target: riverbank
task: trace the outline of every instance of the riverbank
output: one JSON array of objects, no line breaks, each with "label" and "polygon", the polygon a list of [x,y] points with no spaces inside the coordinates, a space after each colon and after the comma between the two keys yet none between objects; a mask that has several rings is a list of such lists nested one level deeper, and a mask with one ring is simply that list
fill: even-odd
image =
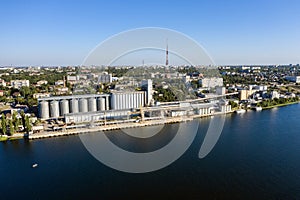
[{"label": "riverbank", "polygon": [[7,136],[0,136],[0,142],[5,141],[9,140],[8,139]]},{"label": "riverbank", "polygon": [[166,124],[176,123],[190,121],[194,119],[193,117],[178,117],[174,118],[157,120],[142,121],[137,123],[138,122],[132,122],[119,124],[115,124],[99,126],[84,128],[78,128],[69,130],[52,132],[43,132],[30,135],[29,135],[28,139],[32,140],[37,139],[47,138],[63,136],[74,135],[86,133],[115,130],[130,128],[135,128],[139,127],[152,126]]},{"label": "riverbank", "polygon": [[[148,120],[137,122],[133,122],[119,123],[107,125],[98,126],[72,129],[63,131],[45,132],[38,133],[29,135],[28,139],[32,140],[37,139],[49,138],[54,137],[73,135],[82,134],[86,133],[104,131],[117,130],[129,128],[133,128],[149,126],[161,125],[166,124],[179,123],[184,122],[191,121],[197,118],[207,117],[224,114],[226,113],[218,112],[217,112],[209,114],[203,115],[179,116],[181,117],[164,118],[155,120]],[[234,111],[230,111],[225,114],[230,114]]]},{"label": "riverbank", "polygon": [[300,103],[300,101],[295,101],[297,102],[291,102],[280,104],[270,106],[264,107],[261,108],[263,109],[271,109],[276,107],[280,107],[284,106],[291,105],[295,104]]},{"label": "riverbank", "polygon": [[[44,131],[39,133],[31,134],[27,138],[31,140],[47,138],[65,136],[81,134],[93,132],[103,131],[116,130],[130,128],[135,128],[140,127],[160,125],[164,124],[179,123],[188,121],[192,121],[193,119],[213,116],[216,115],[225,114],[220,112],[216,112],[214,113],[203,115],[197,115],[185,116],[169,118],[164,118],[156,120],[149,120],[137,122],[128,122],[120,123],[105,125],[91,127],[77,128],[59,131]],[[20,139],[24,139],[23,134],[17,134],[19,135],[7,136],[1,136],[0,138],[0,142],[3,141],[13,140]],[[266,107],[262,107],[262,109],[272,109],[272,108],[285,106],[295,104],[300,102],[288,102],[290,103],[279,104]],[[231,111],[226,113],[226,114],[230,114],[234,112],[236,110],[234,109]]]},{"label": "riverbank", "polygon": [[17,135],[9,136],[0,136],[0,142],[9,141],[21,139],[25,138],[23,136],[23,134],[15,134]]}]

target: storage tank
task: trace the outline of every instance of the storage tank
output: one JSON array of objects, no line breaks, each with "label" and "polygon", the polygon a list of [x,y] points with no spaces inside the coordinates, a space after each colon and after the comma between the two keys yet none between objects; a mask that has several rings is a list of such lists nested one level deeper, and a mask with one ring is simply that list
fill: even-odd
[{"label": "storage tank", "polygon": [[64,114],[68,114],[69,112],[69,101],[66,99],[62,99],[64,100],[60,101],[60,113],[62,117]]},{"label": "storage tank", "polygon": [[107,95],[105,98],[106,107],[105,105],[105,110],[110,110],[109,101],[109,97]]},{"label": "storage tank", "polygon": [[73,113],[78,113],[79,112],[79,108],[78,99],[74,99],[76,98],[70,100],[70,112]]},{"label": "storage tank", "polygon": [[100,109],[101,105],[101,98],[97,98],[97,111],[98,111],[102,110]]},{"label": "storage tank", "polygon": [[111,96],[111,109],[115,110],[116,108],[117,110],[116,106],[117,104],[116,95],[114,92]]},{"label": "storage tank", "polygon": [[103,111],[101,110],[106,110],[105,107],[106,107],[105,103],[106,104],[105,98],[100,98],[100,110]]},{"label": "storage tank", "polygon": [[48,119],[49,117],[49,102],[47,101],[43,101],[39,102],[39,115],[41,119]]},{"label": "storage tank", "polygon": [[59,116],[59,102],[55,100],[54,100],[50,102],[50,114],[52,118],[58,118]]},{"label": "storage tank", "polygon": [[88,104],[87,99],[83,98],[82,97],[79,101],[79,112],[88,112]]},{"label": "storage tank", "polygon": [[92,97],[88,99],[88,111],[93,112],[93,111],[97,111],[97,105],[96,98]]}]

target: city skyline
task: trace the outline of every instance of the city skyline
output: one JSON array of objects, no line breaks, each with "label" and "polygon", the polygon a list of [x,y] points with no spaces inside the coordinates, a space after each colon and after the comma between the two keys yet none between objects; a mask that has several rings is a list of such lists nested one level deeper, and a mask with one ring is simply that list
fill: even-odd
[{"label": "city skyline", "polygon": [[[1,30],[0,37],[0,66],[55,65],[80,65],[91,50],[100,43],[111,36],[127,30],[143,27],[160,27],[178,31],[192,38],[206,50],[217,65],[263,64],[300,64],[300,42],[299,38],[300,24],[299,20],[300,14],[296,9],[300,7],[300,2],[294,1],[285,2],[281,1],[231,1],[227,2],[215,1],[191,1],[187,2],[157,1],[146,2],[132,1],[123,2],[119,1],[104,2],[88,1],[56,1],[46,2],[30,1],[26,2],[20,1],[11,1],[2,3],[0,17]],[[141,64],[143,57],[138,62],[132,64]],[[178,63],[173,63],[170,57],[170,66]],[[172,44],[169,43],[169,51]]]}]

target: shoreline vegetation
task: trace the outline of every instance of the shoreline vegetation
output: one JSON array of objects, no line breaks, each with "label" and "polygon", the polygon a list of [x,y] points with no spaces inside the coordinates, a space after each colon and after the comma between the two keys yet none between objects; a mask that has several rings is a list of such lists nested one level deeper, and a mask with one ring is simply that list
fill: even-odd
[{"label": "shoreline vegetation", "polygon": [[24,138],[23,134],[19,134],[16,136],[8,136],[0,135],[0,142],[9,141],[17,140],[22,139]]},{"label": "shoreline vegetation", "polygon": [[[103,126],[99,126],[87,128],[81,128],[63,131],[45,132],[38,133],[30,135],[26,138],[32,140],[37,139],[48,138],[55,137],[73,135],[102,131],[116,130],[128,128],[132,128],[150,126],[165,124],[178,123],[183,122],[190,121],[196,118],[210,117],[211,116],[223,114],[225,113],[213,113],[203,116],[195,115],[188,117],[180,117],[170,118],[162,120],[158,120],[139,122],[140,123],[131,122],[120,124],[107,125]],[[12,136],[0,135],[0,142],[13,141],[13,140],[24,139],[25,137],[21,134],[16,134]],[[297,101],[293,102],[288,102],[262,107],[263,110],[286,106],[294,104],[300,103],[300,101]],[[232,112],[233,114],[236,109],[232,109],[232,111],[225,114],[231,114]]]},{"label": "shoreline vegetation", "polygon": [[286,106],[295,104],[300,103],[300,101],[296,101],[294,102],[288,102],[280,104],[273,105],[264,107],[261,108],[263,109],[272,109],[273,108]]}]

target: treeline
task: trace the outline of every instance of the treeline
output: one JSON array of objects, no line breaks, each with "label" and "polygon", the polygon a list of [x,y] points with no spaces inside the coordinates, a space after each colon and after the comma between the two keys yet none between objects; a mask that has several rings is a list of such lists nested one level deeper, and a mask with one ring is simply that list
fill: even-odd
[{"label": "treeline", "polygon": [[[31,124],[28,116],[26,115],[25,114],[23,110],[20,115],[21,117],[21,119],[16,111],[14,111],[12,115],[12,116],[9,117],[5,116],[2,112],[1,119],[1,135],[13,135],[15,132],[24,131],[28,134],[32,129],[32,125]],[[21,130],[20,128],[21,125]]]},{"label": "treeline", "polygon": [[156,93],[153,94],[153,98],[155,101],[162,102],[167,102],[174,101],[178,100],[175,94],[169,89],[165,89],[161,87],[157,87],[159,88],[156,88]]},{"label": "treeline", "polygon": [[41,70],[42,73],[38,75],[31,74],[33,73],[31,72],[21,72],[17,74],[2,75],[1,78],[7,82],[9,82],[12,80],[25,80],[23,79],[29,80],[30,84],[36,84],[38,81],[43,80],[47,80],[49,85],[54,85],[56,81],[64,79],[62,78],[67,75],[67,72],[65,71],[61,72],[55,71],[57,70],[51,71]]},{"label": "treeline", "polygon": [[232,85],[233,84],[246,84],[244,85],[258,84],[257,80],[254,79],[256,78],[249,76],[245,76],[229,75],[224,75],[223,77],[223,81],[225,85],[228,84]]},{"label": "treeline", "polygon": [[275,105],[286,104],[296,102],[298,102],[300,100],[298,96],[290,98],[276,98],[272,99],[264,100],[263,101],[258,103],[257,106],[266,107],[277,106]]},{"label": "treeline", "polygon": [[213,67],[209,67],[197,68],[193,66],[187,66],[178,70],[179,73],[183,73],[191,75],[194,74],[201,74],[205,77],[219,77],[221,76],[220,73],[219,69]]},{"label": "treeline", "polygon": [[108,72],[110,75],[111,73],[113,77],[120,77],[124,76],[125,72],[126,73],[131,69],[133,68],[122,68],[110,67],[105,71]]},{"label": "treeline", "polygon": [[42,89],[41,87],[36,87],[32,86],[28,87],[26,86],[24,86],[19,89],[15,88],[7,88],[0,87],[1,90],[2,88],[5,92],[4,95],[0,97],[0,102],[3,102],[8,103],[8,102],[17,104],[26,105],[29,107],[31,107],[35,105],[37,105],[37,99],[33,98],[33,94],[36,93],[40,92]]}]

